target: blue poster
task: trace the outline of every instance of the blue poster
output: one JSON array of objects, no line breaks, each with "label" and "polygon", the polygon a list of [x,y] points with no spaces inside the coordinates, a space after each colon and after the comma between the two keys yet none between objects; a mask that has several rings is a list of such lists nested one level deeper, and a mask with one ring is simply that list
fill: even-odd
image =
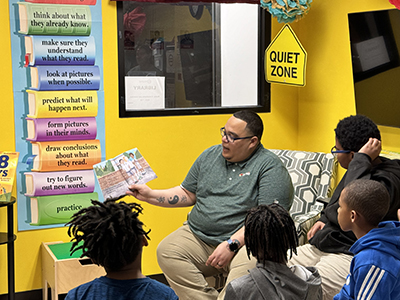
[{"label": "blue poster", "polygon": [[20,153],[17,171],[17,191],[18,231],[33,230],[64,226],[73,214],[82,208],[90,205],[92,199],[104,201],[93,171],[93,165],[105,159],[105,136],[103,70],[101,0],[29,0],[23,1],[9,0],[10,18],[15,129],[16,151]]}]

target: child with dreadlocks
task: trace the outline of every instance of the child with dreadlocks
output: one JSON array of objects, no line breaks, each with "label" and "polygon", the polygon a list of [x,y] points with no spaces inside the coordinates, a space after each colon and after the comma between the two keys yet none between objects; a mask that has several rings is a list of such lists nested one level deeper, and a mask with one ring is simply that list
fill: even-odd
[{"label": "child with dreadlocks", "polygon": [[104,267],[106,271],[106,275],[72,289],[68,293],[65,300],[87,300],[102,299],[123,300],[127,299],[166,300],[174,300],[179,299],[172,289],[161,283],[144,276],[141,271],[142,247],[148,245],[148,231],[143,231],[143,224],[137,217],[142,211],[142,207],[135,203],[116,202],[115,199],[102,202],[92,200],[92,206],[83,209],[74,214],[71,221],[66,225],[69,225],[68,234],[73,237],[72,252],[83,249],[83,256],[87,256],[95,263]]},{"label": "child with dreadlocks", "polygon": [[286,267],[288,250],[290,250],[290,256],[296,252],[296,248],[298,244],[298,239],[294,223],[288,212],[283,207],[278,204],[271,204],[269,205],[260,205],[250,210],[247,215],[245,221],[245,244],[248,256],[253,255],[257,260],[256,268],[249,270],[249,274],[231,281],[227,288],[225,298],[226,300],[247,299],[267,299],[271,300],[286,299],[294,299],[298,300],[305,299],[309,300],[314,299],[322,299],[321,280],[318,272],[315,268],[298,266]]}]

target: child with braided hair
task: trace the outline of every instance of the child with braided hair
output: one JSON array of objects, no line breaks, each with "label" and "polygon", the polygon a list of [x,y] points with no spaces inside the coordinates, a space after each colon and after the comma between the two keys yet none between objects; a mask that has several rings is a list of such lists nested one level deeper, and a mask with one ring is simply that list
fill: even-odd
[{"label": "child with braided hair", "polygon": [[257,259],[257,263],[256,268],[249,270],[249,274],[236,279],[230,282],[227,288],[225,296],[225,300],[252,299],[267,299],[271,300],[286,299],[294,299],[299,300],[303,299],[312,300],[322,299],[321,281],[318,271],[312,267],[293,266],[289,268],[286,264],[288,260],[287,256],[288,250],[290,253],[290,257],[295,253],[298,242],[295,225],[287,210],[278,204],[273,203],[269,205],[260,205],[249,210],[245,220],[245,230],[244,235],[247,254],[250,260],[250,254]]},{"label": "child with braided hair", "polygon": [[104,267],[107,274],[90,282],[81,285],[69,291],[65,300],[86,300],[105,299],[122,300],[129,299],[140,300],[144,299],[149,300],[174,300],[179,299],[172,289],[165,285],[143,275],[141,270],[142,248],[148,245],[148,231],[143,230],[143,223],[138,219],[138,215],[142,212],[142,208],[139,204],[120,201],[112,200],[107,200],[103,203],[92,199],[93,205],[82,209],[73,215],[72,219],[69,223],[68,234],[73,237],[72,252],[82,249],[82,256],[87,256],[96,264]]}]

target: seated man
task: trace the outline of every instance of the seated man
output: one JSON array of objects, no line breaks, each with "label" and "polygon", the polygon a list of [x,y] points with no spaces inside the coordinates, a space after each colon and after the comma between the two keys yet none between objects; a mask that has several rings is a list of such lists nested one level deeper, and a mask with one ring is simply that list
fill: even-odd
[{"label": "seated man", "polygon": [[159,245],[157,251],[158,262],[170,285],[181,299],[224,299],[225,289],[220,293],[214,288],[209,286],[205,277],[224,273],[228,275],[227,282],[246,274],[255,266],[255,259],[248,259],[244,245],[244,220],[248,210],[261,204],[280,203],[287,211],[293,202],[293,187],[287,170],[277,156],[263,147],[260,141],[263,131],[262,119],[253,111],[241,111],[234,114],[221,129],[222,145],[216,145],[204,151],[196,160],[182,184],[167,190],[152,190],[146,185],[132,185],[130,193],[138,199],[161,207],[176,207],[193,206],[187,222],[164,239]]},{"label": "seated man", "polygon": [[350,271],[345,284],[339,294],[334,297],[334,300],[362,299],[379,300],[383,299],[388,300],[395,299],[399,299],[400,291],[400,246],[399,242],[400,232],[400,222],[396,221],[387,221],[379,223],[386,214],[389,207],[390,196],[386,188],[379,182],[372,180],[358,179],[348,184],[341,194],[339,199],[338,220],[340,227],[343,231],[352,231],[358,239],[349,250],[355,255],[352,260]]},{"label": "seated man", "polygon": [[261,205],[250,210],[245,221],[245,243],[247,250],[247,254],[250,259],[250,254],[258,259],[256,268],[250,270],[250,274],[241,277],[231,281],[227,287],[225,297],[226,300],[255,299],[260,299],[279,300],[283,299],[310,300],[317,300],[322,299],[321,280],[317,270],[311,267],[306,268],[301,266],[291,266],[290,268],[286,266],[288,250],[290,250],[290,256],[296,252],[296,248],[298,244],[298,239],[294,222],[288,212],[278,204],[273,204],[269,205]]},{"label": "seated man", "polygon": [[112,200],[108,200],[103,203],[92,200],[93,205],[76,212],[69,223],[68,235],[73,237],[73,252],[79,249],[83,249],[83,256],[87,256],[95,263],[104,267],[107,275],[81,285],[69,291],[65,300],[93,300],[102,299],[123,300],[127,299],[136,300],[178,300],[177,296],[171,288],[142,274],[141,268],[142,254],[142,247],[148,245],[148,232],[143,230],[143,223],[137,218],[143,207],[135,203],[116,202]]},{"label": "seated man", "polygon": [[353,232],[345,232],[341,230],[337,220],[337,214],[339,197],[343,189],[352,181],[358,179],[370,179],[383,183],[390,194],[390,207],[383,220],[397,220],[397,210],[400,206],[400,160],[392,160],[379,156],[381,149],[381,138],[379,130],[372,120],[362,115],[354,115],[343,119],[338,124],[335,130],[336,138],[336,143],[331,152],[337,156],[337,160],[342,167],[347,170],[334,192],[329,203],[322,213],[321,218],[314,225],[308,233],[309,244],[298,247],[298,255],[291,258],[288,263],[289,265],[298,264],[305,266],[316,266],[322,278],[322,287],[324,298],[331,300],[340,290],[344,283],[349,270],[352,254],[349,249],[357,239]]}]

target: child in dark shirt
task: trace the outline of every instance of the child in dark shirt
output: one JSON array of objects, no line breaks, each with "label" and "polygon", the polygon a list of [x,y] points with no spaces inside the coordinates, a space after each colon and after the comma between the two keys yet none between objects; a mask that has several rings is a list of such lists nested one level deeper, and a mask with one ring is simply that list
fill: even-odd
[{"label": "child in dark shirt", "polygon": [[138,215],[142,212],[142,208],[139,204],[113,200],[108,200],[103,203],[92,199],[92,206],[83,209],[76,213],[67,225],[69,225],[68,234],[73,236],[72,252],[82,248],[84,256],[91,258],[93,262],[105,268],[107,274],[92,281],[79,286],[69,291],[65,300],[87,300],[104,299],[123,300],[127,299],[138,300],[177,300],[178,298],[171,288],[161,283],[144,276],[141,271],[142,247],[148,245],[148,232],[143,230],[143,223],[138,219]]}]

